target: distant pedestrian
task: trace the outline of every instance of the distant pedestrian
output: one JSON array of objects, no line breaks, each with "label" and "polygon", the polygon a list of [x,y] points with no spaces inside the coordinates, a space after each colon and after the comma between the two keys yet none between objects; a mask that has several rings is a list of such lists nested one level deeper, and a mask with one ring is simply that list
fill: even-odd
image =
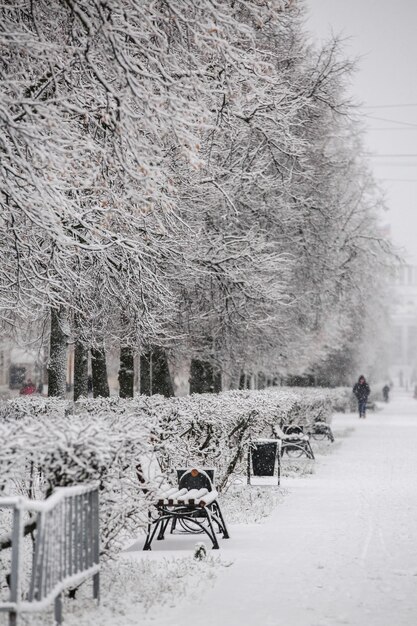
[{"label": "distant pedestrian", "polygon": [[370,394],[370,388],[364,376],[362,374],[353,388],[353,392],[357,399],[358,403],[359,417],[364,419],[366,416],[366,407],[368,398]]},{"label": "distant pedestrian", "polygon": [[387,402],[389,401],[389,396],[390,388],[388,384],[386,384],[383,388],[382,390],[383,396],[384,401]]}]

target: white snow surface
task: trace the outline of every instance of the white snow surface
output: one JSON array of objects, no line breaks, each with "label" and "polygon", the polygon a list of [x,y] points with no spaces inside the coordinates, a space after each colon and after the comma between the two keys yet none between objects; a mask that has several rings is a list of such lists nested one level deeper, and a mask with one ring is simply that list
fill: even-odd
[{"label": "white snow surface", "polygon": [[[360,421],[356,415],[336,415],[333,424],[335,432],[354,426],[354,430],[334,454],[320,457],[315,475],[289,481],[290,493],[264,524],[231,526],[231,540],[221,540],[221,558],[233,561],[233,566],[220,569],[215,583],[202,588],[198,597],[178,598],[174,605],[155,606],[146,614],[138,615],[138,624],[152,623],[161,626],[179,626],[185,623],[201,626],[251,626],[256,623],[266,626],[334,626],[341,624],[360,626],[411,626],[417,623],[417,400],[398,394],[388,406]],[[181,536],[155,542],[153,552],[143,553],[128,552],[131,558],[156,559],[171,553],[177,557],[195,545],[195,537]]]},{"label": "white snow surface", "polygon": [[[229,525],[230,540],[219,539],[221,550],[208,550],[207,561],[197,561],[193,558],[196,542],[210,543],[201,535],[168,535],[164,542],[154,541],[152,552],[142,552],[143,535],[122,554],[120,560],[111,563],[103,579],[102,605],[95,608],[89,584],[76,601],[66,601],[64,609],[64,626],[140,626],[182,626],[189,623],[198,626],[324,626],[415,626],[417,618],[417,400],[397,393],[392,402],[363,420],[352,414],[336,415],[332,425],[336,438],[332,454],[318,454],[315,473],[301,478],[282,477],[282,486],[287,495],[277,499],[278,505],[271,516],[262,523]],[[36,626],[54,623],[50,615],[24,617],[21,625]],[[0,624],[6,624],[7,615],[0,615]]]}]

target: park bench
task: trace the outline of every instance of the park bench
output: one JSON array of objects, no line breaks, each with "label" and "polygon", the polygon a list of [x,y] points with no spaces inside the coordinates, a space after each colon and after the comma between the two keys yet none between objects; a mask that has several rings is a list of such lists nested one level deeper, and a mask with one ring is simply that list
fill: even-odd
[{"label": "park bench", "polygon": [[206,533],[212,542],[213,549],[220,549],[216,534],[216,527],[226,540],[229,536],[218,499],[218,492],[213,486],[214,470],[195,468],[177,470],[178,486],[162,488],[155,495],[154,501],[148,513],[148,523],[146,539],[143,550],[151,550],[151,545],[155,537],[159,540],[163,540],[168,526],[171,522],[171,534],[180,526],[182,531],[189,533]]},{"label": "park bench", "polygon": [[309,459],[314,460],[315,458],[310,442],[310,438],[308,434],[305,434],[302,426],[293,424],[287,424],[289,425],[284,425],[282,429],[278,426],[273,427],[274,434],[281,440],[281,457],[285,454],[289,457],[294,458],[298,458],[305,456]]},{"label": "park bench", "polygon": [[320,440],[329,439],[333,444],[334,440],[334,436],[330,425],[325,422],[318,419],[312,425],[310,429],[310,434],[313,439]]}]

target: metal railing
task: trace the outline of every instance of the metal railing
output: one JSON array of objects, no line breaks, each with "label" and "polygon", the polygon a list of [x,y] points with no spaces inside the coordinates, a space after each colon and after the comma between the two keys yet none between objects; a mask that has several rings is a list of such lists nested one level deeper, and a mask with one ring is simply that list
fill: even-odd
[{"label": "metal railing", "polygon": [[[24,497],[0,498],[0,508],[9,508],[13,510],[13,520],[11,538],[11,553],[10,598],[8,602],[0,602],[0,611],[9,611],[9,626],[17,626],[19,613],[45,610],[54,600],[55,622],[62,624],[62,593],[66,588],[76,586],[88,577],[93,576],[93,597],[99,600],[99,502],[97,485],[58,488],[46,501],[30,500]],[[23,540],[25,533],[24,514],[30,511],[36,514],[36,526],[34,548],[28,589],[24,591],[24,544]]]}]

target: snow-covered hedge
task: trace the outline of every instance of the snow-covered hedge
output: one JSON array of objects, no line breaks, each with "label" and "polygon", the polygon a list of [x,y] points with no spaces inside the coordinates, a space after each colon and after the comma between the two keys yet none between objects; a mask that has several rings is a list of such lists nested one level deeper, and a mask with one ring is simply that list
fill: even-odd
[{"label": "snow-covered hedge", "polygon": [[357,403],[353,394],[351,387],[340,387],[333,390],[334,394],[333,407],[334,412],[347,413],[356,410],[356,405]]},{"label": "snow-covered hedge", "polygon": [[[352,387],[342,387],[334,389],[334,400],[333,404],[334,412],[357,412],[357,400],[352,391]],[[369,397],[370,401],[375,402],[383,402],[382,387],[384,386],[384,382],[379,383],[373,383],[371,386],[371,393]]]},{"label": "snow-covered hedge", "polygon": [[[124,538],[133,534],[146,523],[147,502],[163,480],[176,480],[175,468],[196,465],[215,468],[218,487],[225,490],[235,475],[244,473],[249,439],[270,435],[274,424],[299,423],[307,426],[316,419],[329,420],[334,406],[341,401],[340,390],[275,388],[263,391],[232,391],[219,394],[199,394],[178,398],[137,396],[134,400],[113,399],[81,399],[78,403],[44,398],[18,398],[0,404],[0,492],[9,493],[18,491],[32,497],[43,498],[55,487],[98,480],[101,486],[102,546],[106,552],[112,553]],[[143,482],[141,487],[137,474],[138,468]]]},{"label": "snow-covered hedge", "polygon": [[145,493],[138,487],[134,460],[141,455],[148,454],[153,447],[150,442],[149,429],[144,428],[129,416],[113,415],[93,417],[89,414],[67,416],[58,414],[44,415],[28,415],[13,422],[9,419],[0,424],[0,436],[2,443],[0,450],[0,494],[21,494],[41,500],[51,493],[55,487],[99,481],[100,485],[102,544],[103,551],[112,552],[122,537],[120,533],[132,533],[145,523],[147,506]]}]

